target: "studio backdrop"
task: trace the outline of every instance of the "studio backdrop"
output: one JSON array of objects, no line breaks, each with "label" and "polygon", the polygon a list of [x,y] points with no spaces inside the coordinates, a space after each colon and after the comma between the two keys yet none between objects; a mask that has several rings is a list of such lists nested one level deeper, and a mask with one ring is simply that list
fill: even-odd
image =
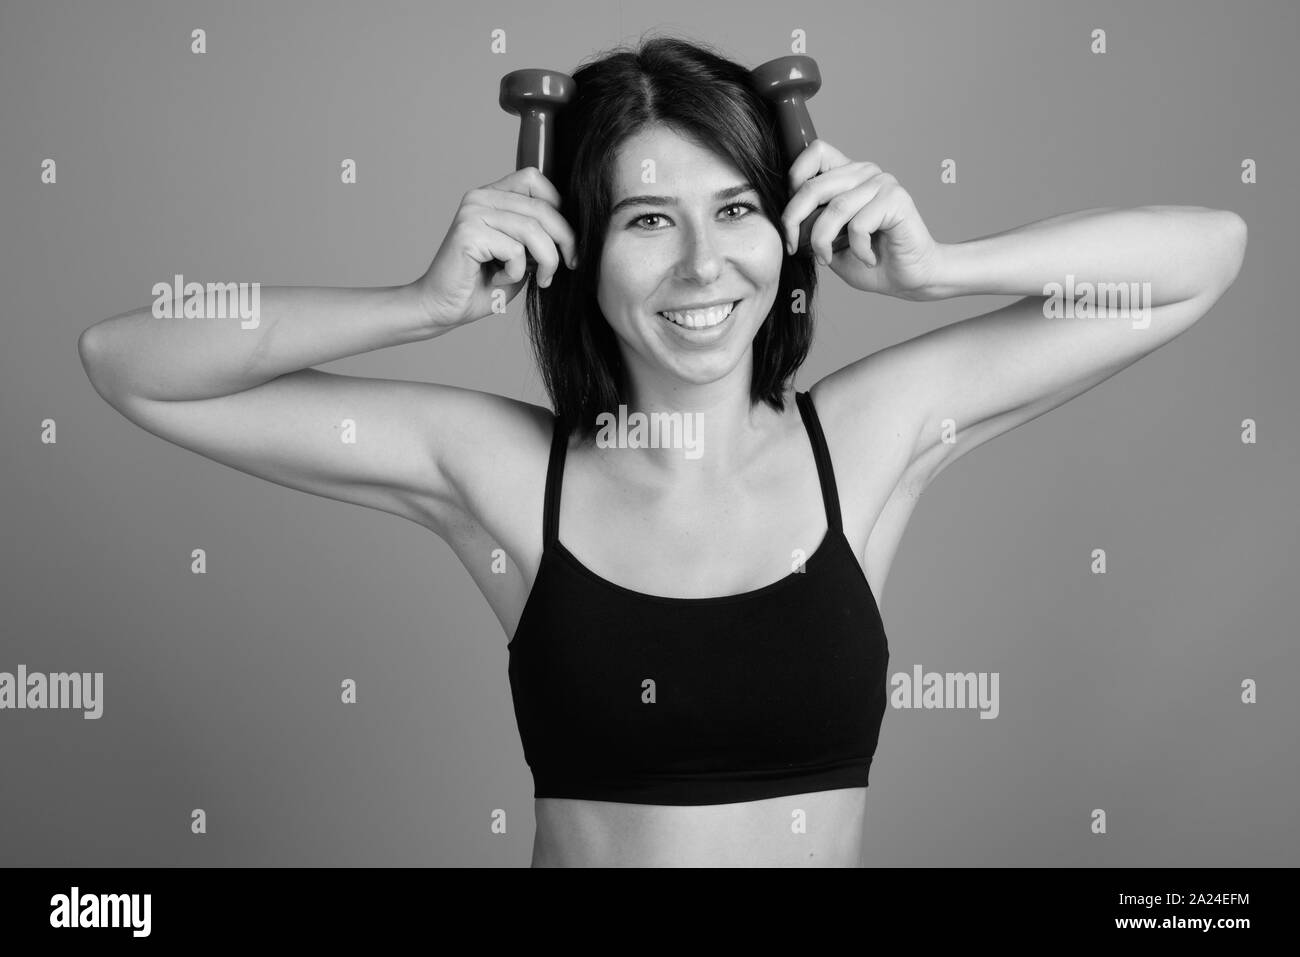
[{"label": "studio backdrop", "polygon": [[[82,707],[0,708],[0,865],[527,865],[533,836],[532,785],[512,712],[504,631],[451,549],[426,529],[391,515],[300,493],[221,466],[136,428],[96,395],[78,359],[77,336],[93,322],[147,305],[172,277],[282,285],[377,286],[411,282],[427,268],[464,193],[513,171],[519,123],[497,105],[501,75],[527,66],[564,70],[649,32],[706,41],[747,66],[800,50],[816,58],[824,83],[810,107],[822,139],[899,177],[937,240],[957,243],[1084,207],[1184,204],[1235,210],[1249,225],[1249,253],[1238,281],[1196,327],[1092,391],[963,458],[925,491],[881,594],[894,688],[937,674],[975,675],[991,693],[957,707],[889,707],[873,765],[863,859],[868,865],[1295,866],[1300,667],[1297,624],[1300,329],[1292,297],[1298,244],[1297,7],[1290,2],[807,2],[179,3],[6,2],[0,4],[0,521],[3,549],[0,673],[87,676]],[[330,363],[328,371],[465,386],[549,406],[523,330],[521,296],[504,313],[432,340]],[[795,381],[801,390],[855,358],[1012,300],[981,296],[920,304],[857,292],[825,271],[818,286],[816,343]]]}]

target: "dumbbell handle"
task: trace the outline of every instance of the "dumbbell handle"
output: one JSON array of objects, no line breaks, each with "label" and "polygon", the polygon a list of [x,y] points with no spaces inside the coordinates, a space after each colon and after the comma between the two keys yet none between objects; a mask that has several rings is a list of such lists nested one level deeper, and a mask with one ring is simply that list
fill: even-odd
[{"label": "dumbbell handle", "polygon": [[[572,98],[575,88],[574,80],[565,74],[541,69],[522,69],[506,74],[501,81],[499,104],[505,111],[520,116],[520,125],[516,156],[516,170],[534,166],[549,179],[553,178],[555,162],[554,154],[556,114]],[[531,253],[525,250],[526,275],[535,272],[537,264]],[[505,264],[498,263],[498,272]]]},{"label": "dumbbell handle", "polygon": [[[774,104],[779,133],[786,162],[790,164],[818,137],[807,107],[807,101],[820,87],[821,79],[815,61],[805,56],[787,56],[766,62],[753,70],[751,74],[759,94]],[[824,204],[812,211],[800,224],[797,246],[797,253],[805,254],[810,250],[809,238],[812,227],[825,210]],[[845,225],[831,243],[832,252],[839,252],[850,247]]]},{"label": "dumbbell handle", "polygon": [[[790,103],[787,115],[792,119],[781,124],[787,147],[787,156],[796,157],[816,139],[817,135],[807,110],[805,102],[801,97]],[[797,248],[797,253],[804,254],[810,250],[810,235],[813,227],[827,207],[823,204],[815,208],[800,224]],[[833,252],[840,252],[849,247],[847,225],[842,227],[836,237],[832,240],[831,247]]]}]

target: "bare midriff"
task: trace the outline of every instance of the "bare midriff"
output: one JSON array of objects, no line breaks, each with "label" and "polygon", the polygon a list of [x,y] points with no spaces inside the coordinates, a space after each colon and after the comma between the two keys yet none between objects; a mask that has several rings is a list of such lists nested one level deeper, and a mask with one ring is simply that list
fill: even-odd
[{"label": "bare midriff", "polygon": [[658,867],[776,867],[805,866],[860,867],[867,788],[858,787],[814,792],[740,803],[697,806],[662,806],[539,797],[535,802],[536,832],[531,866]]}]

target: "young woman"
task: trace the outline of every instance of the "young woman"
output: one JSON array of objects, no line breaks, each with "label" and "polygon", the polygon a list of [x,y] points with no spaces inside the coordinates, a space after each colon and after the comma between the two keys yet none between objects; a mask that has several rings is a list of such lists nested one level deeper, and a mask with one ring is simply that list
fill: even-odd
[{"label": "young woman", "polygon": [[[955,245],[935,243],[898,180],[817,140],[787,170],[768,108],[749,87],[747,70],[699,44],[661,37],[583,66],[557,136],[559,190],[533,168],[467,192],[427,273],[409,285],[376,289],[274,288],[262,291],[260,323],[153,318],[147,309],[108,319],[82,334],[79,351],[95,389],[127,418],[162,438],[277,484],[402,515],[440,535],[459,557],[506,630],[516,717],[536,787],[535,865],[859,864],[868,773],[884,711],[889,650],[877,605],[909,513],[929,481],[961,455],[1081,394],[1190,328],[1232,284],[1245,253],[1246,227],[1235,213],[1190,206],[1086,210]],[[555,412],[506,397],[441,385],[324,374],[311,366],[378,348],[430,339],[492,314],[527,285],[525,254],[538,263],[525,297],[529,332]],[[794,249],[800,223],[823,204],[810,247],[853,288],[919,301],[974,294],[1016,295],[1019,301],[852,361],[799,394],[792,381],[810,346],[816,265]],[[1147,313],[1053,318],[1050,284],[1135,283],[1148,294]],[[615,441],[604,414],[626,421],[637,414],[669,416],[668,441]],[[352,418],[366,442],[341,444],[335,427]],[[845,226],[851,246],[832,255],[831,242]]]}]

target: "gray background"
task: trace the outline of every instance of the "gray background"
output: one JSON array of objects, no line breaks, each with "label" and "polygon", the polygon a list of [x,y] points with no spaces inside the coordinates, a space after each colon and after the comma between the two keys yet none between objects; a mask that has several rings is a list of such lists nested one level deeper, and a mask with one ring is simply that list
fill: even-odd
[{"label": "gray background", "polygon": [[[1239,281],[1196,328],[1090,393],[966,456],[935,483],[918,506],[882,595],[892,668],[1001,673],[1001,717],[987,722],[971,711],[888,711],[869,792],[865,861],[878,865],[1292,865],[1297,864],[1297,422],[1300,331],[1290,293],[1297,253],[1297,11],[1293,3],[802,3],[656,3],[565,3],[4,3],[0,8],[0,403],[3,557],[0,670],[105,671],[105,716],[89,722],[73,711],[0,711],[0,863],[24,865],[527,865],[533,832],[531,785],[512,716],[502,629],[448,547],[428,532],[392,516],[294,492],[217,465],[135,428],[99,399],[80,369],[75,339],[90,323],[151,302],[151,285],[172,275],[282,285],[385,285],[413,280],[428,266],[463,192],[511,172],[518,124],[495,103],[500,75],[526,65],[561,69],[650,28],[713,42],[747,66],[789,52],[790,30],[802,27],[826,84],[810,106],[819,133],[854,159],[872,159],[901,179],[937,240],[962,241],[1082,207],[1189,204],[1236,209],[1250,225],[1249,251]],[[514,302],[508,315],[432,341],[335,362],[333,371],[454,383],[545,402]],[[856,292],[824,270],[816,347],[797,380],[801,389],[851,359],[1011,300],[988,296],[917,305]],[[359,185],[339,185],[341,158],[358,160]],[[1108,549],[1109,575],[1089,574],[1092,548]],[[208,575],[189,573],[191,548],[208,549]],[[1259,680],[1259,704],[1239,703],[1241,679]],[[1089,834],[1089,811],[1107,809],[1109,834]],[[1238,424],[1258,419],[1260,443],[1243,447]],[[338,703],[344,677],[359,681],[359,704]],[[1239,162],[1256,158],[1261,182],[1241,185]],[[940,185],[939,162],[957,159],[958,185]],[[1109,53],[1089,54],[1089,32],[1107,29]],[[209,834],[190,835],[193,807],[207,809]],[[188,52],[194,26],[208,30],[208,54]],[[43,418],[58,420],[58,445],[38,441]],[[494,27],[508,31],[508,55],[488,52]],[[58,185],[40,184],[43,158],[58,160]],[[508,834],[490,833],[494,808],[508,812]]]}]

